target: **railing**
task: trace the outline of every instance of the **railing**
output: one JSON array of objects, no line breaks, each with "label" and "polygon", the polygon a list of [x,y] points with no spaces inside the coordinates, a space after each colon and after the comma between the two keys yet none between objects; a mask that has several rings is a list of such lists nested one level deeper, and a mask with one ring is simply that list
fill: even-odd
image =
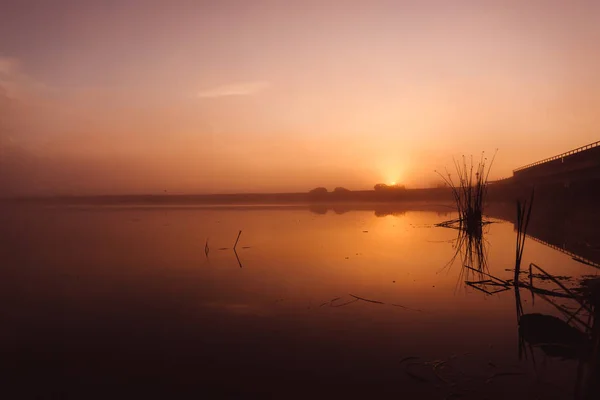
[{"label": "railing", "polygon": [[491,185],[496,184],[500,184],[504,183],[509,182],[511,181],[513,177],[511,176],[509,177],[505,177],[498,179],[497,179],[493,181],[488,181],[487,183]]},{"label": "railing", "polygon": [[592,143],[555,156],[542,160],[529,164],[513,170],[513,174],[516,172],[535,166],[548,162],[558,159],[560,159],[570,155],[584,151],[595,147],[600,146],[600,141]]},{"label": "railing", "polygon": [[527,238],[528,237],[536,242],[540,243],[553,249],[563,253],[569,256],[576,261],[581,262],[590,266],[600,269],[600,264],[593,261],[585,258],[568,250],[558,246],[552,244],[529,234],[527,234]]}]

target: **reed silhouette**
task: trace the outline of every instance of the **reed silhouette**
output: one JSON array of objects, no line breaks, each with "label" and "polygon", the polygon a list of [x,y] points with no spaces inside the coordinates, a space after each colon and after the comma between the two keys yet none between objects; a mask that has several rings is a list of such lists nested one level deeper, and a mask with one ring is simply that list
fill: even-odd
[{"label": "reed silhouette", "polygon": [[[479,271],[488,278],[477,281],[465,281],[466,284],[489,295],[512,288],[514,289],[518,335],[518,359],[531,359],[536,369],[536,350],[546,358],[554,358],[562,360],[574,360],[578,362],[576,379],[574,385],[573,398],[577,400],[597,399],[600,394],[600,278],[594,276],[569,287],[564,282],[568,277],[554,276],[535,263],[530,263],[528,272],[521,272],[521,264],[533,202],[533,191],[530,200],[517,203],[517,228],[514,278],[506,280]],[[521,297],[521,290],[530,291],[532,305],[537,297],[551,305],[558,311],[560,316],[526,312]],[[522,274],[527,274],[527,280],[521,280]],[[546,286],[554,284],[554,288]],[[546,284],[543,288],[540,282]]]},{"label": "reed silhouette", "polygon": [[[515,281],[514,288],[517,315],[519,342],[519,359],[530,357],[536,367],[535,349],[539,349],[545,357],[563,360],[577,360],[577,373],[574,386],[573,396],[575,400],[597,399],[600,395],[600,279],[596,277],[581,282],[579,286],[570,289],[540,267],[532,263],[529,268],[534,267],[540,271],[539,278],[552,281],[558,287],[552,290],[541,289],[533,284],[534,277],[532,273],[529,274],[529,283]],[[524,287],[530,290],[532,297],[536,295],[556,308],[562,317],[536,313],[524,313],[519,289]],[[568,307],[568,303],[576,307]]]},{"label": "reed silhouette", "polygon": [[457,237],[452,242],[454,253],[452,257],[444,267],[443,269],[450,268],[459,259],[462,267],[459,279],[462,280],[466,277],[467,279],[471,272],[487,272],[487,241],[484,234],[485,228],[481,225],[479,229],[471,231],[463,229],[457,229]]},{"label": "reed silhouette", "polygon": [[453,159],[458,179],[456,182],[450,172],[446,169],[446,175],[436,171],[451,190],[454,201],[459,215],[458,218],[440,223],[438,226],[451,227],[457,228],[465,231],[474,236],[479,235],[482,225],[489,223],[483,219],[483,213],[488,187],[488,178],[496,153],[495,153],[487,167],[487,159],[482,152],[480,162],[476,166],[471,155],[469,162],[463,155],[461,165],[457,160]]}]

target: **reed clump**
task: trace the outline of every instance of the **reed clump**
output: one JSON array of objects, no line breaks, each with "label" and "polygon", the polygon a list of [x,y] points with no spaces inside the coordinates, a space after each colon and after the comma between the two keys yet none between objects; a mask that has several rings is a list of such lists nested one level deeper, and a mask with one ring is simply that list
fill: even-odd
[{"label": "reed clump", "polygon": [[446,175],[436,171],[451,190],[458,213],[458,218],[437,224],[439,226],[456,228],[465,231],[469,234],[479,236],[481,233],[482,226],[488,222],[484,221],[483,215],[488,186],[488,177],[495,158],[495,153],[489,163],[483,152],[479,162],[476,166],[471,155],[469,162],[465,156],[462,157],[462,163],[455,159],[453,159],[456,172],[456,180],[446,168]]}]

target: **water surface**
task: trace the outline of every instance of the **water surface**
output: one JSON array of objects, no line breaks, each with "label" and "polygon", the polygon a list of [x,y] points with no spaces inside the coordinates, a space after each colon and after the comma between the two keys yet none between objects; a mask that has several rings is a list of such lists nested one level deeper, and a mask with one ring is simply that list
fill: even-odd
[{"label": "water surface", "polygon": [[[64,398],[145,395],[215,394],[219,397],[341,397],[402,395],[411,398],[442,399],[459,393],[464,398],[569,398],[572,394],[577,363],[547,358],[540,352],[537,366],[518,357],[518,335],[514,292],[509,290],[490,296],[463,283],[472,277],[462,267],[461,255],[454,260],[457,231],[433,226],[454,216],[449,208],[427,207],[379,211],[365,209],[346,212],[302,207],[151,207],[40,208],[22,207],[1,212],[2,291],[0,345],[3,377],[21,397]],[[488,273],[509,280],[514,266],[516,234],[512,223],[496,220],[484,232]],[[552,274],[576,277],[598,271],[542,243],[527,239],[522,265],[534,262]],[[523,295],[526,312],[561,315],[550,303]],[[242,229],[235,253],[231,248]]]}]

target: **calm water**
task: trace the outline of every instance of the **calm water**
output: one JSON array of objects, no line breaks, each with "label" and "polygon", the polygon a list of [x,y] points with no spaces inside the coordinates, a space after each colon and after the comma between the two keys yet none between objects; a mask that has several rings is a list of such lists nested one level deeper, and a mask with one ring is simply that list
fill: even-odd
[{"label": "calm water", "polygon": [[[2,211],[0,223],[2,272],[0,343],[3,386],[15,391],[11,398],[76,398],[162,395],[170,398],[188,394],[222,397],[355,397],[362,396],[442,399],[460,392],[464,398],[572,398],[577,362],[552,359],[537,353],[535,368],[531,360],[519,360],[514,291],[510,290],[490,296],[465,285],[466,274],[459,258],[451,265],[457,231],[433,226],[454,216],[445,209],[399,210],[393,213],[358,210],[341,213],[330,210],[282,207],[165,208],[21,208]],[[486,227],[485,236],[489,273],[506,280],[512,278],[516,235],[512,223],[499,221]],[[573,276],[595,274],[596,270],[538,242],[526,240],[523,266],[534,262],[553,274]],[[560,315],[551,304],[523,293],[525,312]],[[239,231],[243,231],[235,254],[232,248]],[[210,250],[207,258],[204,249],[207,237]],[[352,295],[377,302],[358,300]]]}]

